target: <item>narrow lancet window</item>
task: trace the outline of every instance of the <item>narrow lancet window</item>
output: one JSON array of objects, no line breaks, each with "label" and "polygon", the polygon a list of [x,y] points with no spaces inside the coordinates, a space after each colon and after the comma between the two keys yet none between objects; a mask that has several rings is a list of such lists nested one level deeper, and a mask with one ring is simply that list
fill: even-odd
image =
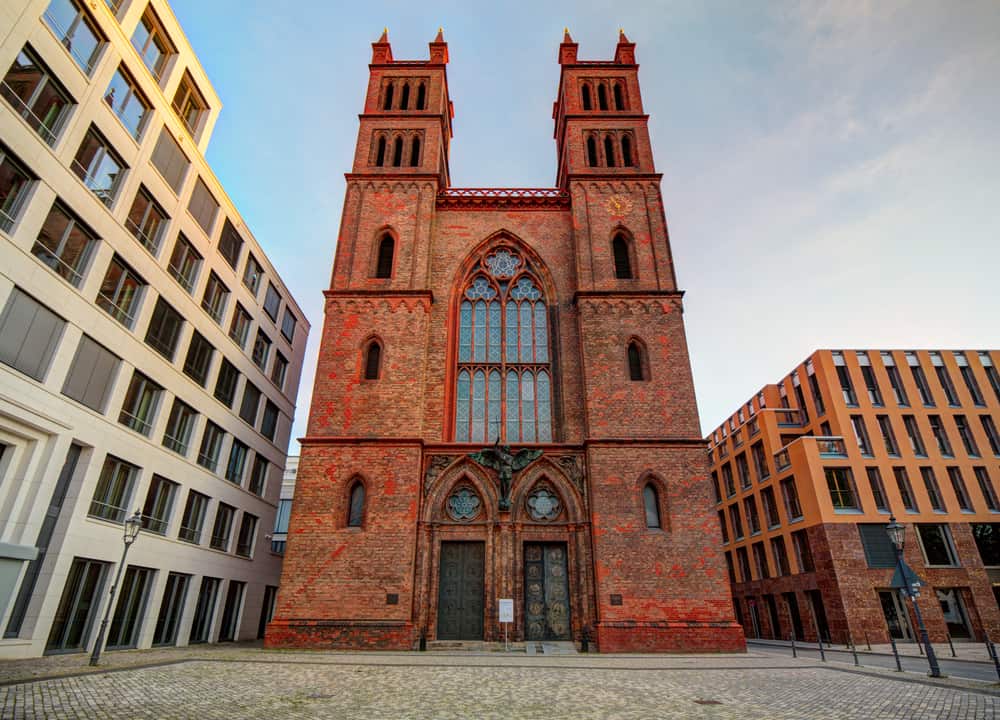
[{"label": "narrow lancet window", "polygon": [[607,167],[616,167],[615,159],[614,144],[611,136],[609,135],[604,138],[605,159]]},{"label": "narrow lancet window", "polygon": [[379,136],[377,144],[376,166],[384,166],[385,162],[386,148],[386,138],[383,136]]},{"label": "narrow lancet window", "polygon": [[588,165],[595,168],[598,164],[598,160],[597,145],[594,137],[590,135],[587,139],[587,151]]},{"label": "narrow lancet window", "polygon": [[364,378],[367,380],[375,380],[379,379],[381,366],[381,347],[378,342],[373,340],[369,344],[366,350],[365,357],[365,367]]},{"label": "narrow lancet window", "polygon": [[391,235],[387,234],[380,240],[377,259],[375,277],[379,279],[386,279],[391,278],[392,274],[394,254],[394,240]]},{"label": "narrow lancet window", "polygon": [[364,516],[365,490],[363,485],[360,480],[355,480],[350,492],[350,501],[347,525],[350,527],[362,527]]},{"label": "narrow lancet window", "polygon": [[400,110],[409,110],[409,105],[410,87],[408,83],[405,83],[402,88],[400,103]]},{"label": "narrow lancet window", "polygon": [[604,84],[600,83],[597,88],[598,101],[598,105],[600,110],[608,110],[608,101],[606,88]]},{"label": "narrow lancet window", "polygon": [[643,490],[643,498],[647,528],[662,528],[661,524],[658,493],[652,483],[647,483]]},{"label": "narrow lancet window", "polygon": [[391,83],[389,83],[386,88],[385,92],[383,108],[385,110],[391,110],[392,108],[394,89],[394,85]]},{"label": "narrow lancet window", "polygon": [[424,110],[426,105],[426,87],[424,83],[420,83],[417,90],[416,109],[419,110]]},{"label": "narrow lancet window", "polygon": [[620,233],[613,238],[612,245],[616,279],[633,279],[630,255],[628,240]]},{"label": "narrow lancet window", "polygon": [[634,340],[629,343],[627,350],[630,381],[642,381],[647,379],[646,360],[644,348],[636,341]]},{"label": "narrow lancet window", "polygon": [[592,103],[591,92],[590,88],[588,84],[583,84],[582,89],[582,100],[583,108],[586,112],[592,110]]},{"label": "narrow lancet window", "polygon": [[402,163],[403,147],[403,141],[402,137],[396,137],[394,142],[393,161],[393,166],[400,167]]},{"label": "narrow lancet window", "polygon": [[621,140],[622,157],[623,167],[629,167],[633,166],[632,149],[630,139],[628,135],[624,135]]},{"label": "narrow lancet window", "polygon": [[616,82],[613,86],[613,91],[615,106],[616,110],[625,110],[622,87],[621,84]]},{"label": "narrow lancet window", "polygon": [[420,141],[419,137],[414,137],[412,141],[410,163],[411,167],[418,167],[420,163]]}]

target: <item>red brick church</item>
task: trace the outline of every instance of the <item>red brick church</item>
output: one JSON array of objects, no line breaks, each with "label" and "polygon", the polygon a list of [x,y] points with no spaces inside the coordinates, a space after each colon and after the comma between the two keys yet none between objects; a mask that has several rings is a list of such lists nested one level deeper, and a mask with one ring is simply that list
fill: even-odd
[{"label": "red brick church", "polygon": [[395,61],[386,34],[374,44],[370,75],[334,261],[308,428],[302,448],[278,607],[266,635],[270,647],[411,649],[425,640],[503,640],[499,599],[513,599],[512,640],[588,641],[602,652],[743,650],[745,641],[732,609],[700,431],[682,315],[661,194],[641,98],[633,44],[622,33],[612,61],[581,61],[568,32],[559,48],[561,75],[553,111],[557,172],[555,188],[452,188],[449,172],[453,109],[447,82],[448,47],[439,32],[427,61]]}]

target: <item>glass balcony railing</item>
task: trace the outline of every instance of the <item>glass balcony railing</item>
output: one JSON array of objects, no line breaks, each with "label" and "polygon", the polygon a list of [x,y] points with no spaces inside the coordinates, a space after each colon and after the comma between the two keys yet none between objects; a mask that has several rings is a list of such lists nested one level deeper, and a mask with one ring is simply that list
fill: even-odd
[{"label": "glass balcony railing", "polygon": [[824,457],[847,457],[846,444],[843,437],[829,436],[819,436],[813,438],[816,442],[819,454]]}]

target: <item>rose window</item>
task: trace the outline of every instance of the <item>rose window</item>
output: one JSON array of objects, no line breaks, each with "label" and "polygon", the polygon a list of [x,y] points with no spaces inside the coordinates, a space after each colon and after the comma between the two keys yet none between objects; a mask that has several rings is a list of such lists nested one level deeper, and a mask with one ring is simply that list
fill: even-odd
[{"label": "rose window", "polygon": [[527,500],[527,504],[530,516],[537,521],[548,521],[553,520],[559,515],[561,508],[561,504],[559,498],[550,491],[544,488],[540,488],[531,493]]}]

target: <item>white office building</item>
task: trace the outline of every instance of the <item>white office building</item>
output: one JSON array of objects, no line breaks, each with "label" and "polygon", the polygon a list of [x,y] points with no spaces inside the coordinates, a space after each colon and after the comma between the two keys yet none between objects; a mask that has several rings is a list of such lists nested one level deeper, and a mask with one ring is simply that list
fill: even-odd
[{"label": "white office building", "polygon": [[300,309],[206,163],[203,155],[222,106],[165,0],[4,0],[0,10],[0,380],[0,659],[92,650],[123,549],[123,521],[140,509],[143,529],[129,551],[108,627],[107,650],[256,638],[270,614],[279,582],[281,558],[271,544],[308,327]]}]

